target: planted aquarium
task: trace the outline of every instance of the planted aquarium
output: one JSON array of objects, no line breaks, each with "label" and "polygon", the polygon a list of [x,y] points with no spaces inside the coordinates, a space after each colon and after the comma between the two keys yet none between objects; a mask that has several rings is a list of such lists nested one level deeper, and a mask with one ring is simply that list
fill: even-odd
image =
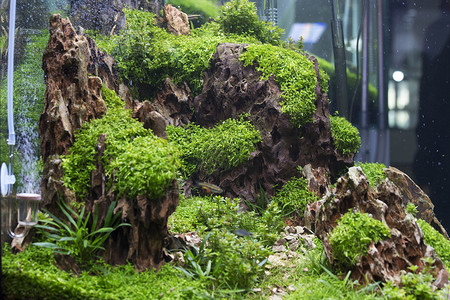
[{"label": "planted aquarium", "polygon": [[[437,37],[433,30],[448,23],[449,1],[427,1],[243,0],[154,0],[150,1],[44,0],[0,0],[0,83],[1,291],[3,299],[348,299],[447,299],[450,293],[448,274],[450,246],[446,203],[443,199],[447,169],[443,117],[435,115],[427,107],[446,109],[446,39]],[[417,53],[400,46],[423,37],[423,60],[418,60]],[[438,89],[427,89],[440,82]]]}]

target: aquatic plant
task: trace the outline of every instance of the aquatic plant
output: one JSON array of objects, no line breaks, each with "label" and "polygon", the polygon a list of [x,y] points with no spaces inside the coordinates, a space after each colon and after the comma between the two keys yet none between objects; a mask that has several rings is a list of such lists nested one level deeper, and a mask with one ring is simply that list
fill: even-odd
[{"label": "aquatic plant", "polygon": [[356,162],[355,165],[361,167],[369,182],[369,184],[372,188],[376,188],[380,183],[384,181],[387,177],[384,171],[384,169],[387,167],[383,164],[379,163],[370,163]]},{"label": "aquatic plant", "polygon": [[[108,209],[105,217],[103,226],[98,228],[98,211],[96,206],[92,221],[90,211],[85,216],[85,207],[84,205],[79,213],[75,212],[71,207],[61,200],[58,205],[65,216],[66,220],[59,219],[56,216],[45,210],[44,211],[49,217],[40,218],[39,223],[35,227],[48,241],[34,243],[34,245],[52,249],[56,253],[71,255],[75,258],[79,266],[85,268],[90,266],[95,258],[95,254],[100,250],[105,250],[102,246],[112,232],[122,226],[130,226],[129,224],[120,222],[120,213],[113,214],[116,202],[112,202]],[[41,213],[41,217],[45,216]]]},{"label": "aquatic plant", "polygon": [[353,154],[359,151],[361,144],[361,140],[358,129],[355,127],[343,117],[335,116],[330,115],[331,134],[332,134],[334,144],[337,150],[341,152],[342,154],[347,155]]},{"label": "aquatic plant", "polygon": [[162,197],[166,189],[177,176],[177,172],[181,165],[178,159],[178,149],[172,144],[168,143],[165,139],[159,138],[154,135],[146,135],[137,137],[121,146],[121,151],[110,164],[106,174],[114,178],[120,196],[124,194],[134,197],[140,195],[144,195],[148,196],[152,199],[158,199]]},{"label": "aquatic plant", "polygon": [[307,182],[305,178],[299,178],[293,177],[284,185],[278,190],[272,198],[272,202],[278,204],[281,208],[284,216],[288,216],[294,213],[303,216],[304,211],[309,203],[319,200],[317,196],[309,190]]},{"label": "aquatic plant", "polygon": [[79,300],[90,299],[158,299],[162,295],[171,299],[198,299],[201,294],[207,294],[207,288],[205,282],[197,280],[191,280],[181,276],[179,271],[169,264],[163,265],[158,272],[151,270],[139,273],[135,272],[133,264],[113,267],[99,262],[88,272],[83,272],[75,277],[72,273],[61,270],[57,268],[51,249],[31,245],[23,252],[12,254],[9,246],[5,244],[3,249],[2,270],[2,295],[7,298],[22,299],[75,299]]},{"label": "aquatic plant", "polygon": [[409,299],[441,299],[445,298],[445,289],[440,292],[435,292],[435,287],[433,283],[435,279],[432,274],[432,265],[434,265],[434,260],[430,257],[426,258],[421,258],[424,264],[424,268],[419,273],[418,266],[414,265],[408,267],[408,272],[402,270],[400,285],[396,285],[394,282],[390,281],[385,285],[381,291],[385,298],[398,300]]},{"label": "aquatic plant", "polygon": [[351,267],[357,260],[359,256],[367,254],[368,248],[372,242],[376,243],[380,240],[390,237],[390,230],[385,224],[378,220],[374,219],[367,213],[355,212],[350,210],[346,213],[337,221],[337,225],[328,235],[328,240],[330,243],[332,250],[332,254],[337,266],[344,267]]},{"label": "aquatic plant", "polygon": [[255,38],[234,36],[228,38],[222,33],[216,24],[206,24],[200,28],[192,31],[190,35],[176,36],[157,26],[154,14],[138,10],[123,9],[127,20],[125,28],[117,35],[107,37],[100,35],[95,36],[96,42],[101,49],[114,56],[117,62],[118,69],[122,78],[133,86],[146,85],[151,92],[155,93],[161,88],[162,84],[167,77],[171,78],[175,84],[186,81],[194,93],[201,91],[201,80],[204,72],[210,65],[210,60],[215,52],[218,44],[222,42],[256,42]]},{"label": "aquatic plant", "polygon": [[312,121],[312,115],[316,109],[315,105],[316,95],[315,91],[318,81],[315,69],[312,62],[305,56],[300,53],[288,49],[266,44],[263,45],[253,44],[246,47],[245,51],[241,54],[240,58],[243,62],[245,66],[256,64],[256,69],[261,72],[261,80],[267,80],[271,75],[279,85],[282,92],[282,99],[280,103],[282,107],[282,112],[287,114],[293,126],[301,127],[305,123]]},{"label": "aquatic plant", "polygon": [[[233,8],[227,9],[223,8],[218,19],[217,23],[208,23],[199,28],[192,31],[190,35],[176,36],[157,26],[154,14],[138,10],[124,9],[126,20],[126,26],[119,34],[107,37],[96,34],[95,39],[100,48],[115,57],[121,77],[133,86],[145,86],[154,94],[160,89],[164,81],[168,76],[175,83],[187,82],[194,94],[201,91],[201,80],[204,72],[210,65],[210,61],[214,54],[219,43],[251,43],[272,42],[279,45],[281,32],[279,28],[259,20],[254,8],[254,4],[246,0],[230,3]],[[234,32],[231,27],[237,21],[232,18],[236,14],[253,24],[246,27],[245,31]],[[235,11],[235,6],[247,8],[243,10]],[[149,97],[147,92],[145,97]]]},{"label": "aquatic plant", "polygon": [[[144,129],[142,124],[131,117],[131,111],[120,108],[110,108],[102,118],[85,123],[75,136],[75,141],[68,154],[63,157],[64,184],[75,192],[78,197],[85,197],[89,194],[91,172],[95,169],[97,145],[99,136],[103,134],[106,138],[104,155],[100,159],[100,163],[104,166],[109,184],[113,184],[118,193],[134,196],[138,194],[147,195],[155,199],[159,198],[164,194],[165,190],[176,177],[179,166],[177,148],[163,139],[156,137],[151,130]],[[106,100],[105,103],[117,103],[112,100]],[[108,98],[105,93],[104,97]]]},{"label": "aquatic plant", "polygon": [[439,257],[444,263],[448,269],[450,266],[450,241],[447,239],[430,225],[430,224],[425,221],[421,219],[417,219],[417,223],[421,229],[424,235],[425,242],[434,248],[436,252]]},{"label": "aquatic plant", "polygon": [[212,261],[213,267],[220,265],[215,275],[217,279],[216,283],[224,288],[235,289],[244,289],[249,288],[256,283],[264,275],[265,267],[270,250],[260,242],[250,237],[241,237],[226,230],[213,229],[209,238],[207,247],[209,250],[208,256]]},{"label": "aquatic plant", "polygon": [[257,14],[256,4],[247,0],[233,0],[225,3],[221,8],[220,14],[217,21],[221,29],[225,34],[246,35],[255,37],[258,41],[275,45],[280,45],[281,37],[284,31],[273,24],[260,20]]},{"label": "aquatic plant", "polygon": [[177,145],[181,151],[181,155],[183,170],[186,176],[190,176],[194,172],[204,172],[209,175],[215,171],[226,171],[239,165],[250,158],[250,153],[256,150],[256,144],[261,141],[261,137],[258,131],[249,121],[245,121],[245,116],[242,116],[238,119],[228,119],[210,129],[201,127],[192,123],[184,127],[167,126],[166,130],[169,142]]}]

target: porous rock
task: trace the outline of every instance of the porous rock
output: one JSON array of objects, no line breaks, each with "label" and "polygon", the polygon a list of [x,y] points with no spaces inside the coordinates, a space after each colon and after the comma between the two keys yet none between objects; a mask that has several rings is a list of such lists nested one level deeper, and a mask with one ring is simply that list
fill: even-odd
[{"label": "porous rock", "polygon": [[106,106],[101,96],[102,80],[98,77],[89,76],[88,69],[90,57],[90,51],[88,39],[82,35],[78,35],[68,19],[64,19],[59,15],[53,15],[50,20],[50,38],[44,53],[42,65],[44,72],[46,87],[44,109],[39,121],[39,132],[41,139],[42,158],[44,163],[50,155],[61,155],[66,153],[74,141],[74,132],[81,127],[84,122],[100,117],[106,112]]},{"label": "porous rock", "polygon": [[[199,174],[200,179],[217,184],[224,190],[226,196],[235,197],[241,197],[253,201],[254,195],[258,195],[260,185],[268,195],[273,195],[275,186],[281,186],[292,177],[297,175],[297,166],[303,166],[309,163],[315,168],[322,167],[332,176],[336,176],[339,170],[353,163],[353,155],[345,156],[338,152],[333,144],[330,127],[329,116],[329,103],[327,96],[317,83],[316,90],[316,110],[312,117],[313,121],[299,128],[291,125],[288,118],[282,111],[280,103],[282,92],[272,76],[265,80],[260,80],[261,74],[254,65],[244,67],[239,57],[247,45],[225,43],[217,45],[217,50],[211,63],[211,68],[206,71],[203,78],[203,90],[194,100],[194,118],[196,123],[205,127],[211,127],[215,124],[229,118],[235,118],[244,113],[250,114],[250,119],[262,136],[262,140],[248,162],[228,172],[214,173],[210,176],[205,174]],[[317,60],[311,56],[307,56],[313,63],[320,83],[320,75]]]},{"label": "porous rock", "polygon": [[187,35],[190,31],[190,27],[187,14],[179,10],[170,4],[166,4],[164,7],[164,19],[163,23],[167,30],[167,31],[176,35]]},{"label": "porous rock", "polygon": [[448,239],[449,237],[445,229],[437,219],[434,213],[434,206],[432,202],[428,196],[419,188],[408,175],[392,166],[384,170],[385,173],[391,182],[392,182],[399,188],[402,198],[402,204],[406,207],[407,204],[411,202],[417,207],[417,217],[424,220],[440,233]]},{"label": "porous rock", "polygon": [[[77,34],[69,20],[55,14],[50,21],[50,38],[43,57],[46,87],[44,110],[40,117],[39,128],[44,169],[42,183],[42,206],[56,215],[61,214],[57,202],[61,198],[67,202],[76,201],[75,194],[64,186],[61,155],[67,154],[75,139],[74,133],[86,122],[102,117],[107,108],[102,98],[101,88],[103,84],[121,94],[127,95],[127,89],[119,86],[113,60],[97,48],[93,40],[81,34]],[[121,213],[122,220],[132,226],[121,227],[113,233],[107,243],[103,255],[106,262],[112,264],[124,264],[131,261],[135,266],[136,270],[140,271],[150,268],[159,268],[163,263],[163,249],[165,238],[168,234],[167,220],[178,204],[178,193],[177,182],[173,181],[166,194],[160,199],[151,199],[143,195],[133,198],[123,196],[119,198],[102,165],[102,157],[107,146],[105,135],[100,135],[97,142],[94,169],[91,174],[91,188],[88,196],[83,201],[87,211],[93,212],[98,208],[98,225],[103,224],[109,205],[117,200],[116,213]],[[127,103],[133,103],[128,96]]]},{"label": "porous rock", "polygon": [[332,265],[336,264],[333,255],[333,251],[328,240],[328,235],[337,225],[339,219],[350,210],[366,213],[390,227],[391,237],[369,245],[368,254],[361,256],[351,270],[352,278],[364,284],[366,279],[371,282],[392,280],[398,283],[400,282],[401,271],[408,271],[408,266],[417,265],[420,272],[424,267],[424,263],[420,258],[432,257],[435,261],[433,268],[433,275],[440,279],[439,286],[448,278],[447,270],[433,249],[425,243],[422,231],[411,214],[406,213],[403,201],[404,192],[393,182],[387,179],[379,185],[376,191],[371,188],[365,175],[360,167],[351,167],[347,173],[338,180],[335,189],[322,195],[322,199],[308,205],[306,215],[305,213],[307,225],[315,231],[316,236],[322,240],[325,252]]},{"label": "porous rock", "polygon": [[133,106],[133,117],[141,121],[145,129],[151,129],[157,136],[165,138],[168,137],[164,129],[168,125],[183,126],[189,124],[193,116],[191,92],[188,86],[184,83],[176,85],[168,78],[165,81],[162,89],[151,102],[147,100],[142,102],[134,101]]}]

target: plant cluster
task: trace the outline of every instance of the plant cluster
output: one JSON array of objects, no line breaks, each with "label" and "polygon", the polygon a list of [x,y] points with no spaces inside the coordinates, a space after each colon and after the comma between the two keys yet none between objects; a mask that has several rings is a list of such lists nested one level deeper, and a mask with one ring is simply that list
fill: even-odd
[{"label": "plant cluster", "polygon": [[278,237],[278,233],[282,230],[283,224],[281,211],[276,203],[269,203],[267,208],[261,216],[252,211],[240,211],[239,200],[226,198],[220,196],[192,197],[186,198],[181,195],[179,205],[174,213],[169,218],[170,231],[179,233],[191,231],[206,232],[215,229],[225,229],[231,232],[238,230],[244,230],[251,233],[254,237],[261,241],[268,246],[272,245]]},{"label": "plant cluster", "polygon": [[329,233],[328,237],[332,250],[332,254],[338,266],[342,267],[351,266],[356,263],[358,257],[367,254],[368,248],[371,243],[375,243],[383,239],[390,237],[390,230],[385,224],[378,220],[374,219],[367,213],[353,212],[350,210],[339,219],[336,227]]},{"label": "plant cluster", "polygon": [[47,240],[46,242],[36,242],[34,245],[52,249],[56,253],[75,256],[76,261],[79,266],[84,268],[89,267],[92,263],[96,253],[100,250],[104,250],[102,245],[113,231],[122,226],[130,226],[126,223],[120,223],[120,213],[113,214],[116,202],[111,203],[106,214],[103,226],[99,226],[98,221],[98,211],[96,206],[93,218],[91,221],[91,213],[85,214],[85,206],[83,206],[80,213],[76,213],[73,209],[64,202],[57,203],[67,220],[63,220],[58,218],[49,212],[44,210],[49,217],[47,217],[41,214],[39,224],[35,225],[38,230]]},{"label": "plant cluster", "polygon": [[256,63],[257,65],[256,69],[262,73],[261,80],[267,80],[271,75],[278,84],[282,92],[282,99],[281,104],[283,113],[288,115],[293,125],[300,127],[304,124],[312,120],[312,115],[316,109],[315,105],[316,97],[315,89],[318,82],[317,76],[312,62],[303,54],[284,48],[278,47],[268,44],[259,45],[257,44],[252,44],[247,46],[245,51],[241,54],[240,58],[246,66]]},{"label": "plant cluster", "polygon": [[276,45],[280,45],[280,41],[283,30],[272,24],[259,19],[255,3],[247,0],[233,0],[224,4],[221,8],[220,16],[217,21],[219,24],[222,31],[227,34],[246,35],[252,36],[262,43],[267,43]]},{"label": "plant cluster", "polygon": [[[400,285],[396,285],[394,282],[390,281],[383,287],[382,292],[385,297],[389,299],[399,300],[408,299],[406,300],[425,299],[445,299],[444,293],[445,291],[436,292],[433,283],[435,279],[432,274],[432,265],[434,264],[434,260],[430,257],[421,259],[424,263],[424,267],[422,271],[419,272],[419,268],[415,265],[408,267],[409,272],[403,271],[402,272]],[[447,292],[448,294],[448,287]]]},{"label": "plant cluster", "polygon": [[279,236],[278,234],[282,229],[283,224],[280,212],[276,205],[270,205],[261,217],[257,216],[255,212],[239,211],[239,200],[226,198],[219,196],[181,198],[179,207],[169,219],[170,230],[180,229],[197,230],[204,239],[199,249],[186,250],[185,255],[186,264],[180,269],[187,277],[205,279],[217,288],[249,288],[259,280],[263,274],[267,256],[270,254],[269,248]]},{"label": "plant cluster", "polygon": [[260,278],[264,275],[265,267],[264,266],[271,251],[259,241],[250,237],[242,237],[223,229],[213,229],[208,240],[208,248],[210,251],[208,255],[213,262],[213,265],[218,266],[220,271],[216,275],[217,281],[228,288],[250,288]]},{"label": "plant cluster", "polygon": [[157,299],[163,296],[169,299],[195,299],[205,293],[206,287],[203,281],[190,280],[180,275],[179,271],[168,264],[164,265],[157,273],[152,270],[136,273],[132,264],[114,267],[98,264],[95,269],[91,269],[91,273],[85,272],[75,276],[68,272],[60,270],[55,264],[51,249],[31,245],[24,251],[16,254],[12,254],[7,244],[3,248],[2,271],[2,295],[7,299],[77,299],[81,300],[88,299]]},{"label": "plant cluster", "polygon": [[[280,40],[281,30],[277,27],[259,20],[253,3],[243,0],[234,0],[227,3],[221,11],[217,23],[208,23],[199,28],[192,31],[190,35],[176,36],[157,26],[154,14],[138,10],[125,9],[126,27],[117,35],[107,37],[99,35],[95,37],[96,41],[100,48],[115,57],[120,74],[127,82],[136,86],[143,85],[153,92],[158,91],[167,77],[171,78],[176,83],[187,82],[194,94],[201,90],[203,72],[210,66],[210,61],[214,54],[219,43],[253,43],[270,42],[276,44],[281,44]],[[237,32],[233,30],[236,21],[235,16],[239,15],[238,19],[248,20],[249,24]],[[194,1],[185,1],[193,5]]]},{"label": "plant cluster", "polygon": [[450,241],[447,239],[430,225],[430,224],[425,221],[421,219],[417,219],[417,223],[421,229],[424,235],[425,242],[434,248],[436,252],[439,257],[443,262],[447,268],[450,268]]},{"label": "plant cluster", "polygon": [[369,184],[371,188],[376,188],[380,183],[384,181],[387,177],[384,171],[384,169],[387,167],[383,164],[379,163],[368,163],[358,162],[354,165],[361,167],[368,180]]},{"label": "plant cluster", "polygon": [[[120,194],[126,194],[132,197],[139,195],[147,195],[154,199],[160,198],[170,184],[176,177],[179,167],[178,152],[176,147],[165,140],[157,137],[149,130],[143,128],[142,123],[131,118],[131,111],[120,108],[110,108],[102,118],[93,120],[83,125],[81,129],[76,135],[74,144],[70,149],[70,153],[63,157],[64,182],[66,186],[73,190],[78,197],[85,197],[89,194],[91,172],[95,169],[98,139],[101,134],[106,136],[106,148],[103,156],[99,159],[104,168],[109,181]],[[114,101],[105,100],[106,104]]]},{"label": "plant cluster", "polygon": [[355,153],[359,151],[361,144],[361,140],[358,129],[355,127],[343,117],[335,116],[330,116],[331,132],[336,149],[345,155],[349,155]]},{"label": "plant cluster", "polygon": [[261,137],[258,131],[249,121],[245,121],[243,116],[239,119],[228,119],[210,129],[201,127],[192,123],[184,127],[167,126],[166,131],[170,142],[177,145],[180,149],[184,174],[188,176],[195,172],[204,172],[211,175],[214,171],[226,171],[239,165],[250,158],[250,153],[256,150],[256,144],[261,141]]},{"label": "plant cluster", "polygon": [[278,190],[272,198],[272,202],[278,204],[281,208],[284,216],[292,215],[293,213],[297,213],[298,215],[303,216],[304,211],[306,208],[307,204],[314,202],[320,199],[312,192],[308,188],[307,182],[305,178],[299,178],[293,177],[280,189]]},{"label": "plant cluster", "polygon": [[108,89],[104,84],[102,87],[102,98],[104,101],[107,107],[107,109],[120,109],[124,108],[124,101],[117,95],[115,91]]},{"label": "plant cluster", "polygon": [[138,10],[131,10],[125,9],[126,27],[117,35],[108,37],[97,35],[95,39],[100,48],[115,57],[121,77],[131,84],[148,86],[152,92],[158,91],[167,77],[171,78],[176,84],[186,81],[194,93],[200,92],[203,73],[210,65],[210,61],[219,43],[230,42],[242,43],[247,42],[257,42],[254,37],[234,36],[227,37],[216,24],[206,24],[200,28],[192,31],[191,35],[176,36],[167,32],[156,25],[155,14]]}]

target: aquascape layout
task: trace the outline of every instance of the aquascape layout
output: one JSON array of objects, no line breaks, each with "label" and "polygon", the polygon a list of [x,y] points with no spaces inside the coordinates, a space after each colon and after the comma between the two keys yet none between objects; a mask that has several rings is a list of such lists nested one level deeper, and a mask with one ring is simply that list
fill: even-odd
[{"label": "aquascape layout", "polygon": [[[25,50],[14,64],[13,115],[25,111],[21,102],[33,84],[33,99],[28,121],[16,122],[18,131],[27,124],[35,124],[37,158],[15,157],[35,165],[38,200],[21,199],[19,191],[26,182],[17,175],[17,182],[4,181],[6,192],[2,201],[2,216],[11,211],[14,218],[27,202],[29,207],[17,226],[11,220],[11,238],[2,235],[2,295],[4,299],[397,299],[447,299],[449,295],[450,242],[446,231],[435,217],[429,197],[403,171],[377,163],[354,162],[361,145],[358,129],[338,113],[330,113],[329,76],[335,76],[329,63],[306,52],[301,43],[283,39],[283,31],[275,25],[259,18],[255,3],[244,0],[232,0],[222,5],[216,0],[149,2],[91,1],[73,1],[48,18],[48,29],[12,34],[18,44],[23,38]],[[8,100],[6,78],[2,75],[2,103]],[[7,26],[7,5],[1,10],[2,26]],[[1,153],[2,161],[8,161],[9,147],[4,146]],[[7,56],[2,37],[2,59]],[[12,179],[11,168],[3,172]]]}]

